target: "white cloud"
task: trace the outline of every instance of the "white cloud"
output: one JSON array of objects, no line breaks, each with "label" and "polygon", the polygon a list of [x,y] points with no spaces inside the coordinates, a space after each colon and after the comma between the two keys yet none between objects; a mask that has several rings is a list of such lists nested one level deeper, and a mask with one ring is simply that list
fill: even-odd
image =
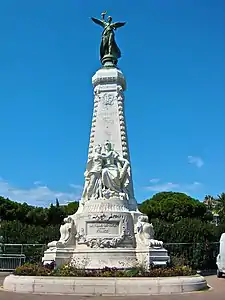
[{"label": "white cloud", "polygon": [[0,178],[0,196],[7,197],[12,200],[18,202],[26,202],[31,205],[49,206],[50,203],[54,203],[56,198],[58,198],[60,204],[66,204],[66,203],[79,200],[81,195],[81,188],[78,189],[78,185],[73,185],[73,192],[65,192],[53,190],[39,181],[34,182],[32,187],[28,188],[19,188],[14,186],[8,182]]},{"label": "white cloud", "polygon": [[188,161],[191,165],[192,164],[196,165],[196,167],[201,168],[204,164],[204,162],[202,158],[194,156],[188,156]]},{"label": "white cloud", "polygon": [[199,182],[195,182],[188,184],[183,184],[185,185],[181,186],[183,192],[187,192],[188,194],[188,192],[193,193],[191,192],[195,193],[198,192],[203,188],[203,184]]},{"label": "white cloud", "polygon": [[34,181],[34,183],[33,184],[38,186],[42,185],[42,182],[40,181]]},{"label": "white cloud", "polygon": [[191,187],[196,187],[201,185],[201,182],[195,181],[191,184]]},{"label": "white cloud", "polygon": [[157,192],[166,191],[170,191],[175,189],[179,187],[179,184],[170,182],[166,182],[168,183],[163,183],[153,184],[149,186],[148,186],[145,188],[151,191]]},{"label": "white cloud", "polygon": [[146,187],[145,188],[150,191],[156,192],[171,191],[189,192],[193,191],[192,192],[199,188],[201,185],[201,183],[196,181],[192,183],[188,184],[183,184],[171,182],[165,182],[159,183],[160,179],[156,182],[150,180],[150,185]]},{"label": "white cloud", "polygon": [[148,181],[151,183],[157,183],[161,180],[157,178],[153,178]]},{"label": "white cloud", "polygon": [[69,184],[70,187],[77,190],[82,190],[83,188],[83,186],[81,185],[70,183],[72,184]]}]

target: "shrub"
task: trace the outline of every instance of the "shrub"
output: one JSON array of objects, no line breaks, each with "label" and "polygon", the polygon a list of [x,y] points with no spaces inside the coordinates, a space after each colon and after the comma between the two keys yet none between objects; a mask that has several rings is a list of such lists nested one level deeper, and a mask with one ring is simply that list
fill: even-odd
[{"label": "shrub", "polygon": [[196,271],[192,270],[193,269],[187,266],[175,266],[177,267],[165,268],[152,268],[154,269],[150,270],[149,275],[151,277],[163,277],[180,276],[188,276],[195,275],[196,273]]},{"label": "shrub", "polygon": [[19,267],[17,267],[13,273],[14,275],[25,276],[47,276],[51,274],[52,272],[50,269],[50,268],[40,265],[41,264],[35,264],[27,263]]},{"label": "shrub", "polygon": [[14,275],[35,276],[48,276],[71,277],[159,277],[182,276],[188,276],[197,274],[190,267],[186,266],[182,266],[163,268],[151,268],[148,272],[142,268],[132,268],[127,270],[114,268],[110,268],[106,267],[102,269],[96,270],[79,269],[72,266],[68,264],[60,266],[61,267],[52,270],[52,266],[45,266],[34,264],[26,264],[20,267],[19,267],[14,271]]}]

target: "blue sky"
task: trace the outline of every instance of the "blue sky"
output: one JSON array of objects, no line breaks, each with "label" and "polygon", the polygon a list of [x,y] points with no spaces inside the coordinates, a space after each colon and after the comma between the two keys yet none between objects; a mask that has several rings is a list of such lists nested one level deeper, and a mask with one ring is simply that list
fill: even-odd
[{"label": "blue sky", "polygon": [[126,105],[126,113],[135,191],[137,201],[141,202],[158,191],[169,190],[185,192],[201,200],[207,194],[217,195],[225,190],[225,55],[225,2],[221,0],[158,0],[124,1],[44,0],[8,0],[0,2],[0,106],[1,110],[0,151],[0,195],[7,196],[14,200],[23,201],[37,205],[47,205],[58,197],[62,204],[79,198],[84,180],[83,175],[86,163],[93,104],[91,77],[100,66],[99,58],[100,28],[91,22],[90,16],[99,17],[101,12],[106,9],[113,17],[115,21],[127,21],[126,26],[118,30],[116,38],[123,55],[118,65],[127,78]]}]

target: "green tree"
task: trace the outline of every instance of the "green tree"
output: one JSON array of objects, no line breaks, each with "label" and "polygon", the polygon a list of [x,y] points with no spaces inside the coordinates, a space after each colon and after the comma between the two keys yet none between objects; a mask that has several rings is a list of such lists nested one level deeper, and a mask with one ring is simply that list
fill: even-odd
[{"label": "green tree", "polygon": [[63,208],[67,216],[70,215],[74,214],[78,209],[79,205],[79,202],[71,202],[67,204],[68,205],[63,206]]},{"label": "green tree", "polygon": [[25,224],[15,220],[16,221],[3,221],[1,224],[0,233],[3,237],[4,243],[21,244],[46,244],[51,241],[59,238],[59,229],[60,225],[50,225],[45,227],[33,225]]},{"label": "green tree", "polygon": [[59,207],[60,206],[58,198],[56,198],[56,207]]},{"label": "green tree", "polygon": [[175,192],[162,192],[156,194],[150,199],[143,202],[139,207],[140,211],[148,215],[150,220],[159,218],[157,219],[163,220],[167,222],[176,222],[184,218],[199,218],[202,220],[212,220],[212,214],[208,211],[206,206],[201,202],[183,193]]},{"label": "green tree", "polygon": [[59,203],[58,199],[56,199],[56,205],[51,204],[49,208],[35,207],[29,205],[25,203],[21,204],[10,200],[8,198],[0,197],[0,216],[2,220],[12,221],[16,220],[24,224],[26,224],[45,227],[51,225],[60,225],[63,221],[64,218],[68,215],[74,214],[77,211],[79,203],[77,202],[72,202],[67,205],[61,206]]},{"label": "green tree", "polygon": [[216,256],[218,253],[218,242],[221,234],[225,227],[220,225],[217,227],[213,224],[197,219],[185,218],[173,223],[166,222],[158,219],[152,221],[153,222],[155,233],[155,238],[159,239],[164,241],[164,246],[168,251],[171,258],[173,262],[184,264],[188,264],[194,268],[207,269],[212,269],[216,268]]},{"label": "green tree", "polygon": [[64,211],[63,207],[58,206],[58,207],[51,204],[47,212],[48,218],[48,223],[54,225],[61,224],[66,216],[65,209]]}]

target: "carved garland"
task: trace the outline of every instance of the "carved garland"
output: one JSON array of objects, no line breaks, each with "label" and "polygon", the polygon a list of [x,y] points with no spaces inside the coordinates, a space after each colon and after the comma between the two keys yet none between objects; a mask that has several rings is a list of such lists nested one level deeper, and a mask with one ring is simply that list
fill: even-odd
[{"label": "carved garland", "polygon": [[94,139],[96,127],[97,110],[99,102],[99,99],[100,101],[98,94],[99,94],[99,90],[100,89],[96,88],[94,90],[94,105],[92,121],[91,132],[90,136],[89,149],[88,157],[90,158],[91,155],[93,151]]},{"label": "carved garland", "polygon": [[118,110],[120,126],[121,137],[122,149],[123,157],[128,158],[128,149],[127,140],[126,127],[124,115],[124,99],[123,90],[121,86],[118,86],[117,88],[117,92]]},{"label": "carved garland", "polygon": [[125,239],[126,235],[124,230],[121,235],[119,237],[110,239],[101,238],[97,238],[87,239],[86,241],[86,245],[91,248],[114,248],[118,246],[124,239]]}]

